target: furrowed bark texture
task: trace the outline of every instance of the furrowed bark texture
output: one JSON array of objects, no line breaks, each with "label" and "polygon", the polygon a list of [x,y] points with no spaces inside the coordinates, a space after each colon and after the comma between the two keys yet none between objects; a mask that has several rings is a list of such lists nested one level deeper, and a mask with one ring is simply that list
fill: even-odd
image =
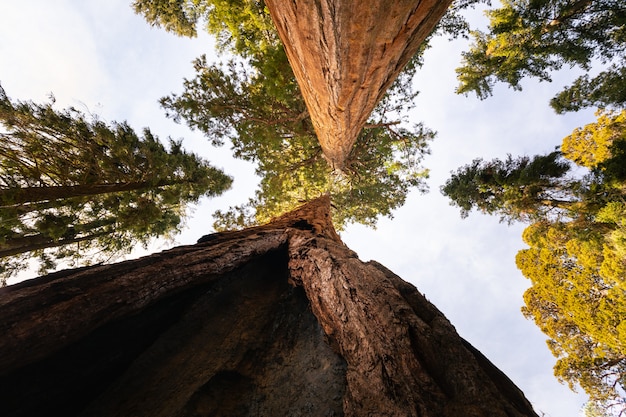
[{"label": "furrowed bark texture", "polygon": [[337,242],[295,233],[289,244],[291,279],[304,287],[313,311],[333,345],[347,362],[347,390],[344,400],[345,416],[383,415],[388,416],[499,416],[506,417],[535,415],[529,402],[508,378],[458,335],[447,319],[413,287],[376,262],[362,263],[354,252]]},{"label": "furrowed bark texture", "polygon": [[416,52],[446,11],[452,0],[380,0],[364,2],[355,0],[265,0],[274,21],[306,103],[321,146],[327,159],[335,169],[342,170],[352,147],[372,111],[409,60]]},{"label": "furrowed bark texture", "polygon": [[375,262],[364,263],[338,239],[330,221],[328,197],[323,197],[264,226],[236,232],[226,232],[203,237],[197,245],[184,246],[133,261],[57,273],[0,290],[0,415],[5,416],[275,416],[537,416],[518,388],[458,334],[444,316],[412,286]]}]

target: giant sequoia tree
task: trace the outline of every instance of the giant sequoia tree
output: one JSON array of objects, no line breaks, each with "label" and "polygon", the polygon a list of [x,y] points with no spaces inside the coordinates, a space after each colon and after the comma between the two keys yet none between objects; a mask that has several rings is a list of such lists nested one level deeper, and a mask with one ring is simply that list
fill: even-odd
[{"label": "giant sequoia tree", "polygon": [[364,263],[340,241],[332,226],[328,196],[314,201],[263,226],[205,236],[197,243],[128,262],[61,272],[0,290],[0,352],[0,408],[3,416],[35,416],[44,414],[93,416],[222,416],[291,415],[314,416],[342,415],[516,417],[537,417],[519,389],[477,350],[459,336],[447,319],[414,288],[377,262]]},{"label": "giant sequoia tree", "polygon": [[[393,209],[402,206],[410,189],[424,191],[427,172],[421,164],[434,133],[421,124],[407,125],[403,115],[409,110],[416,95],[411,86],[413,75],[421,63],[422,44],[413,47],[409,62],[384,97],[376,97],[374,110],[362,108],[367,121],[350,123],[351,135],[356,135],[341,153],[344,160],[334,163],[329,153],[330,145],[320,146],[319,136],[269,13],[263,2],[213,1],[197,2],[135,1],[135,9],[144,15],[149,22],[183,35],[195,32],[200,22],[205,22],[207,30],[217,36],[219,48],[236,56],[224,64],[210,64],[203,56],[194,61],[195,77],[184,81],[184,92],[165,97],[160,101],[169,116],[203,132],[213,145],[231,144],[235,156],[255,163],[257,174],[261,177],[260,187],[249,201],[226,212],[217,212],[217,229],[238,227],[264,222],[321,193],[331,192],[336,209],[335,220],[338,229],[347,223],[356,222],[373,225],[380,216],[390,216]],[[347,110],[361,108],[355,101]],[[320,99],[328,94],[315,93]],[[350,68],[360,68],[355,61]]]},{"label": "giant sequoia tree", "polygon": [[99,262],[129,251],[137,244],[146,243],[152,238],[174,234],[185,216],[186,206],[202,197],[219,194],[230,186],[232,179],[196,155],[184,151],[180,142],[170,140],[169,150],[146,128],[140,138],[127,123],[107,124],[99,120],[89,120],[76,109],[55,110],[52,103],[12,102],[0,87],[0,233],[0,276],[2,281],[21,268],[28,266],[28,260],[39,257],[41,273],[53,268],[59,259],[75,261],[81,263]]}]

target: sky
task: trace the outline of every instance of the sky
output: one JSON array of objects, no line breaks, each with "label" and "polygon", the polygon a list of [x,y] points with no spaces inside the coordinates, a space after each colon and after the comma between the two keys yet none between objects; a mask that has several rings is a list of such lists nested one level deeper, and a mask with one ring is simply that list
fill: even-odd
[{"label": "sky", "polygon": [[[522,316],[523,294],[529,283],[515,267],[515,253],[524,247],[521,236],[524,225],[507,226],[494,217],[473,213],[465,220],[438,190],[452,171],[478,157],[487,159],[543,153],[553,150],[574,128],[594,121],[593,111],[557,116],[548,106],[549,99],[575,76],[568,70],[555,75],[553,84],[526,80],[520,93],[499,85],[491,98],[484,101],[455,94],[457,68],[467,41],[436,38],[426,54],[424,68],[416,75],[415,86],[421,92],[409,118],[439,132],[423,165],[430,170],[429,194],[410,193],[405,205],[394,213],[394,219],[380,219],[376,230],[355,224],[341,233],[342,240],[364,260],[376,259],[416,287],[448,317],[461,336],[481,351],[520,387],[540,415],[555,417],[578,416],[587,396],[574,393],[555,379],[552,369],[555,362],[538,327]],[[251,164],[232,158],[228,146],[214,149],[202,135],[166,119],[157,99],[182,89],[183,78],[193,78],[192,60],[202,54],[219,61],[212,38],[202,33],[197,39],[180,38],[150,26],[132,11],[129,0],[23,0],[0,2],[0,83],[10,98],[45,102],[53,92],[59,109],[70,106],[109,122],[125,120],[138,131],[147,126],[161,138],[183,138],[184,147],[206,158],[236,179],[231,190],[217,198],[203,200],[195,209],[175,242],[156,242],[147,250],[135,250],[134,257],[182,244],[190,244],[211,231],[211,212],[248,201],[258,182]],[[473,13],[473,21],[481,22],[480,13]]]}]

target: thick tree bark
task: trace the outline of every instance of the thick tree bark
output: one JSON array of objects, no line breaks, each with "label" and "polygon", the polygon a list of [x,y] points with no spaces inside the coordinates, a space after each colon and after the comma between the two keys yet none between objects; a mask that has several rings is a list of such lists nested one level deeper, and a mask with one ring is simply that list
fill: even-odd
[{"label": "thick tree bark", "polygon": [[323,197],[262,227],[205,236],[198,245],[184,246],[133,261],[55,273],[0,290],[0,410],[2,416],[74,415],[91,416],[230,416],[285,415],[320,416],[537,416],[516,386],[458,334],[444,316],[414,288],[377,263],[363,263],[339,239],[330,222],[328,197]]},{"label": "thick tree bark", "polygon": [[327,159],[335,169],[342,170],[352,147],[372,111],[408,61],[412,57],[446,11],[451,0],[380,0],[364,2],[353,0],[265,0],[274,21],[306,103],[321,146]]}]

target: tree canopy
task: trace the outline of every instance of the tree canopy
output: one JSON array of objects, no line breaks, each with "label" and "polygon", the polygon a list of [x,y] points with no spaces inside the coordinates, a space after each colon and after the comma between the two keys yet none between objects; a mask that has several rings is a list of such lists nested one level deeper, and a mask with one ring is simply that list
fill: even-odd
[{"label": "tree canopy", "polygon": [[0,277],[3,281],[18,270],[27,266],[29,259],[39,258],[40,274],[53,268],[58,260],[80,263],[99,262],[129,251],[137,244],[146,244],[151,238],[175,234],[186,214],[186,206],[202,197],[220,194],[230,186],[232,179],[194,154],[184,151],[180,141],[169,140],[169,150],[146,128],[140,138],[127,123],[106,123],[96,118],[90,120],[78,110],[71,108],[60,111],[53,107],[54,102],[43,104],[29,102],[11,101],[0,86]]},{"label": "tree canopy", "polygon": [[[524,240],[530,247],[519,252],[516,259],[518,268],[533,284],[524,294],[525,306],[522,311],[526,317],[532,318],[549,338],[548,345],[558,359],[554,370],[559,380],[566,382],[573,388],[578,384],[589,394],[592,401],[601,404],[606,408],[622,408],[620,397],[625,387],[626,364],[626,287],[623,280],[626,275],[626,259],[623,252],[603,234],[600,227],[583,227],[575,222],[539,222],[531,225],[524,231]],[[621,203],[618,223],[623,223],[625,206]],[[618,226],[605,217],[601,218],[605,225]]]},{"label": "tree canopy", "polygon": [[[580,385],[598,407],[623,409],[621,397],[626,387],[626,302],[626,178],[623,174],[626,163],[626,127],[624,123],[626,111],[612,112],[600,111],[596,122],[574,130],[572,134],[563,139],[561,150],[545,155],[488,161],[478,160],[458,170],[441,189],[443,193],[452,199],[452,204],[459,206],[465,217],[473,207],[490,214],[497,214],[506,220],[530,222],[523,237],[529,248],[520,251],[517,256],[517,266],[533,285],[525,292],[523,314],[533,319],[549,338],[548,345],[558,359],[555,369],[556,377],[572,386]],[[576,166],[589,172],[583,177],[574,175]]]},{"label": "tree canopy", "polygon": [[466,217],[472,209],[476,208],[485,213],[500,215],[502,220],[510,221],[543,218],[556,211],[571,209],[578,201],[577,191],[582,187],[582,183],[565,177],[571,167],[569,163],[563,160],[560,152],[556,151],[546,155],[538,155],[531,158],[526,156],[513,158],[509,155],[506,160],[495,159],[491,161],[485,161],[480,158],[476,159],[470,164],[458,169],[441,189],[442,193],[451,199],[453,204],[461,208],[461,216]]},{"label": "tree canopy", "polygon": [[[421,63],[421,54],[413,59],[375,110],[365,128],[360,135],[343,172],[334,172],[324,158],[305,104],[271,19],[262,2],[207,1],[196,4],[196,10],[203,13],[210,33],[216,35],[221,49],[236,55],[224,63],[211,64],[202,56],[194,62],[196,77],[184,80],[184,92],[165,97],[160,101],[169,116],[203,132],[215,146],[230,142],[234,156],[253,162],[261,180],[259,188],[249,201],[226,212],[216,212],[218,230],[264,222],[304,201],[329,191],[333,196],[336,226],[341,229],[346,223],[355,222],[374,225],[379,216],[390,216],[393,209],[402,205],[410,189],[424,190],[427,172],[421,165],[422,158],[428,153],[428,143],[435,133],[420,124],[408,127],[401,116],[409,109],[416,94],[411,87],[412,76]],[[137,9],[152,22],[162,23],[145,9],[151,5],[143,2],[144,9]]]},{"label": "tree canopy", "polygon": [[[476,93],[481,99],[491,95],[495,84],[501,81],[520,91],[522,78],[529,77],[551,82],[552,73],[564,67],[577,67],[585,72],[551,100],[550,105],[558,113],[596,106],[607,110],[599,110],[596,122],[575,130],[563,140],[560,151],[544,155],[486,162],[479,159],[457,171],[441,189],[451,199],[465,217],[473,207],[509,221],[525,221],[531,223],[524,233],[524,240],[531,248],[520,251],[517,257],[517,266],[532,283],[525,295],[526,306],[523,311],[548,335],[550,348],[558,359],[554,374],[572,387],[578,384],[590,395],[591,401],[586,410],[588,415],[605,415],[615,409],[620,416],[625,410],[623,400],[626,376],[624,323],[626,319],[624,278],[626,262],[625,242],[626,148],[625,110],[626,102],[626,4],[619,0],[502,0],[502,6],[486,11],[490,23],[487,32],[472,31],[474,41],[469,51],[464,53],[462,66],[456,70],[460,81],[459,93]],[[535,162],[543,160],[549,162],[532,175],[523,175]],[[582,170],[586,175],[574,175]]]},{"label": "tree canopy", "polygon": [[626,41],[626,4],[620,0],[502,0],[502,6],[486,11],[489,22],[488,32],[472,31],[474,42],[468,51],[464,53],[462,65],[457,71],[460,82],[457,92],[464,93],[475,92],[481,99],[491,95],[495,82],[503,82],[517,90],[521,89],[521,80],[526,77],[534,77],[544,81],[551,81],[551,74],[565,66],[576,67],[588,71],[593,65],[604,69],[596,75],[583,74],[551,100],[551,106],[558,112],[574,111],[588,106],[607,107],[620,107],[626,105],[626,50],[623,45]]}]

